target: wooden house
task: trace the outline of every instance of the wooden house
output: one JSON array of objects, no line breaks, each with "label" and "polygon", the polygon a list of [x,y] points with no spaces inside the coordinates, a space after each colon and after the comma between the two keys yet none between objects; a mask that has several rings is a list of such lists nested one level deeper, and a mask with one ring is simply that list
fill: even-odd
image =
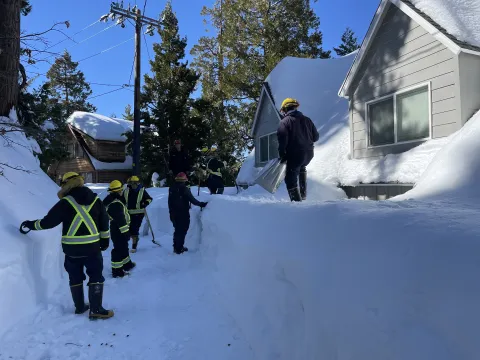
[{"label": "wooden house", "polygon": [[126,181],[131,174],[132,168],[132,157],[126,154],[127,140],[126,133],[133,130],[133,122],[125,120],[111,118],[98,114],[83,112],[74,112],[67,121],[68,129],[68,134],[65,140],[70,157],[66,160],[61,161],[51,165],[47,173],[59,183],[62,176],[65,172],[73,171],[82,175],[87,183],[108,183],[114,180]]}]

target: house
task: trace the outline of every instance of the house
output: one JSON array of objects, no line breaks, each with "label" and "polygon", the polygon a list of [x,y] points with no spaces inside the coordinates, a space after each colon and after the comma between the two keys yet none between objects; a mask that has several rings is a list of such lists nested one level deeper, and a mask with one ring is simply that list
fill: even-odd
[{"label": "house", "polygon": [[127,140],[125,133],[133,130],[133,122],[125,120],[111,118],[98,114],[76,111],[67,119],[68,132],[66,143],[67,148],[70,155],[69,159],[58,162],[49,167],[48,174],[58,181],[65,172],[73,171],[82,175],[87,183],[108,183],[114,180],[126,181],[131,174],[132,168],[132,157],[126,154]]},{"label": "house", "polygon": [[[238,184],[253,185],[255,175],[268,160],[276,157],[276,130],[280,118],[278,112],[281,101],[286,97],[295,97],[300,103],[300,109],[315,122],[320,132],[320,140],[315,145],[315,156],[308,168],[310,178],[318,181],[329,182],[343,189],[349,197],[372,199],[385,199],[404,193],[413,187],[436,154],[480,107],[480,32],[475,30],[478,23],[466,17],[470,11],[480,11],[480,9],[460,9],[459,0],[447,2],[435,0],[382,0],[360,49],[356,53],[337,59],[310,59],[284,58],[265,80],[252,129],[256,149],[245,164],[255,169],[242,169],[237,180]],[[460,22],[451,21],[449,13]]]}]

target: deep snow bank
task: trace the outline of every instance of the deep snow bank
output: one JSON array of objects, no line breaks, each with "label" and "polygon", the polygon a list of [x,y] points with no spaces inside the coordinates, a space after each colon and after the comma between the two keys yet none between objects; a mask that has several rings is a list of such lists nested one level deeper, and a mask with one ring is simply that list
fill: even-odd
[{"label": "deep snow bank", "polygon": [[211,201],[202,215],[203,230],[202,243],[205,264],[211,266],[225,305],[242,329],[259,359],[312,360],[375,360],[434,359],[438,360],[477,359],[480,349],[477,336],[480,313],[478,309],[480,294],[479,272],[480,232],[478,225],[478,211],[463,209],[459,210],[414,202],[375,202],[353,201],[293,204],[235,197],[219,197]]},{"label": "deep snow bank", "polygon": [[[59,187],[39,168],[39,163],[32,153],[32,145],[35,150],[39,146],[19,132],[11,132],[6,135],[7,141],[0,137],[0,162],[13,167],[17,167],[32,172],[28,173],[4,166],[4,176],[0,176],[0,287],[1,291],[0,300],[0,334],[24,316],[31,314],[37,305],[48,300],[58,286],[62,275],[61,254],[61,228],[39,232],[31,232],[27,235],[20,234],[18,230],[20,223],[25,220],[32,220],[43,217],[51,207],[58,199],[56,193]],[[0,122],[13,122],[16,118],[12,112],[11,119],[1,118]]]},{"label": "deep snow bank", "polygon": [[472,202],[478,204],[480,200],[480,186],[479,182],[480,176],[480,143],[478,139],[480,138],[480,111],[467,122],[463,128],[449,137],[449,141],[446,146],[441,149],[434,158],[414,188],[410,191],[402,195],[395,198],[396,200],[411,199],[449,199],[457,201],[463,201]]}]

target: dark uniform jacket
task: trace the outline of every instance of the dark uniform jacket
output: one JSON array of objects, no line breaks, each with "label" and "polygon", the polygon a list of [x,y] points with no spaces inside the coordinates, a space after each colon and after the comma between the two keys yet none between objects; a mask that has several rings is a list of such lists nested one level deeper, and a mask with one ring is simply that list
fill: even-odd
[{"label": "dark uniform jacket", "polygon": [[222,177],[221,170],[221,169],[225,167],[223,162],[214,157],[213,157],[207,161],[207,173],[213,175],[217,176]]},{"label": "dark uniform jacket", "polygon": [[291,153],[305,152],[313,149],[314,144],[319,138],[319,134],[311,119],[303,115],[298,109],[287,113],[285,117],[281,121],[277,131],[279,156],[283,158],[287,156]]},{"label": "dark uniform jacket", "polygon": [[171,220],[177,217],[182,217],[189,218],[190,203],[191,203],[197,206],[202,206],[202,203],[193,197],[189,187],[187,187],[185,183],[181,182],[177,182],[169,188],[169,192],[168,203],[170,216]]},{"label": "dark uniform jacket", "polygon": [[146,206],[147,206],[151,203],[152,199],[143,186],[139,186],[136,190],[132,189],[130,184],[125,190],[123,195],[129,212],[131,214],[144,214]]},{"label": "dark uniform jacket", "polygon": [[[100,252],[100,240],[108,246],[109,239],[110,235],[109,230],[109,219],[102,201],[87,187],[76,187],[71,190],[60,200],[55,204],[44,218],[35,222],[35,230],[51,229],[62,223],[62,247],[65,254],[74,257],[90,256]],[[98,240],[85,240],[81,244],[82,238],[72,238],[67,236],[72,235],[80,237],[83,236],[95,236],[89,229],[87,224],[77,215],[78,213],[68,200],[72,200],[81,205],[88,217],[89,216],[95,225],[96,229],[91,229],[98,234]],[[78,229],[74,231],[77,225]]]},{"label": "dark uniform jacket", "polygon": [[110,229],[112,241],[123,240],[128,241],[130,237],[129,230],[130,220],[130,216],[126,207],[124,198],[119,194],[114,193],[110,193],[103,201],[104,204],[107,210],[108,216],[110,220]]},{"label": "dark uniform jacket", "polygon": [[170,153],[169,156],[169,168],[172,172],[174,176],[181,172],[187,173],[191,171],[190,166],[188,155],[184,149],[183,151],[183,149],[179,151],[175,148],[173,148]]}]

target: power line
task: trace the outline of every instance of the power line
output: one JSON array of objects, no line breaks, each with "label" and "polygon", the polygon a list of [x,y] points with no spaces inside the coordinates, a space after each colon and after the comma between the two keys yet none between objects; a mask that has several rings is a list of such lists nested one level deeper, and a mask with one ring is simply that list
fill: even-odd
[{"label": "power line", "polygon": [[85,27],[71,36],[70,38],[66,38],[46,48],[45,50],[49,49],[58,45],[62,43],[67,40],[71,40],[74,41],[73,38],[77,35],[94,25],[98,23],[101,20],[98,20]]},{"label": "power line", "polygon": [[82,59],[77,61],[79,63],[86,60],[91,58],[102,54],[109,51],[130,41],[134,39],[134,37],[132,37],[116,45],[112,46],[97,53]]},{"label": "power line", "polygon": [[[88,82],[88,81],[86,82],[90,85],[104,86],[111,87],[123,87],[127,88],[132,86],[128,84],[112,84],[106,83]],[[40,76],[45,76],[48,74],[44,73],[40,73],[31,71],[25,71],[28,73],[34,74]]]},{"label": "power line", "polygon": [[108,94],[122,90],[126,88],[127,87],[122,86],[122,87],[112,90],[108,92],[107,92],[94,96],[89,97],[85,100],[88,100],[103,96]]},{"label": "power line", "polygon": [[145,11],[147,3],[147,0],[145,0],[143,10],[143,15],[145,15]]}]

